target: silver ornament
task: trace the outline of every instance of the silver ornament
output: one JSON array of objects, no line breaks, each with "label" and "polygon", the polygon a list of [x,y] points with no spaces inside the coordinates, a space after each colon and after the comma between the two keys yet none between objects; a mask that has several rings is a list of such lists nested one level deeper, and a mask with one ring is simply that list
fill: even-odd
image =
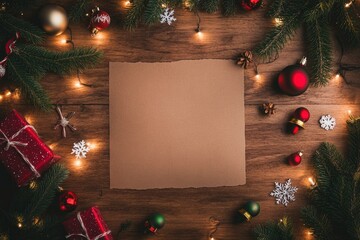
[{"label": "silver ornament", "polygon": [[4,66],[0,64],[0,78],[1,78],[5,75],[6,71],[5,67]]}]

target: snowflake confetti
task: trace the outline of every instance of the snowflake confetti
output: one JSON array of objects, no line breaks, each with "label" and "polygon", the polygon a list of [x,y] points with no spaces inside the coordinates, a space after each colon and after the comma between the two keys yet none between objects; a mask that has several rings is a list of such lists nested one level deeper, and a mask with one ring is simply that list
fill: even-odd
[{"label": "snowflake confetti", "polygon": [[77,143],[74,143],[73,148],[71,154],[74,154],[78,160],[79,159],[86,158],[86,154],[90,151],[90,148],[87,143],[83,140]]},{"label": "snowflake confetti", "polygon": [[176,18],[174,16],[174,10],[170,10],[169,8],[165,8],[165,9],[161,15],[160,13],[160,23],[165,23],[165,22],[169,25],[171,25],[175,20],[176,22]]},{"label": "snowflake confetti", "polygon": [[330,115],[324,115],[320,118],[319,122],[321,127],[322,128],[326,130],[331,130],[335,128],[336,123],[336,119]]},{"label": "snowflake confetti", "polygon": [[286,206],[287,206],[290,201],[295,201],[295,193],[297,192],[298,188],[291,185],[291,179],[288,179],[285,183],[281,183],[275,182],[275,189],[269,195],[275,197],[276,201],[276,204],[280,204],[280,203]]}]

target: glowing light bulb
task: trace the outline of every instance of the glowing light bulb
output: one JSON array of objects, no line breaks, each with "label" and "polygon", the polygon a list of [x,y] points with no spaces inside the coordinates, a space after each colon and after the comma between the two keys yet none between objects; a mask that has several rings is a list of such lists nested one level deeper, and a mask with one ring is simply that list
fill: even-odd
[{"label": "glowing light bulb", "polygon": [[25,120],[31,125],[32,125],[32,121],[33,122],[31,117],[29,116],[25,116]]},{"label": "glowing light bulb", "polygon": [[353,1],[351,1],[345,4],[345,8],[349,8],[352,4]]},{"label": "glowing light bulb", "polygon": [[80,88],[81,87],[81,83],[78,81],[76,81],[74,85],[76,88]]},{"label": "glowing light bulb", "polygon": [[22,226],[22,223],[18,222],[20,223],[17,224],[18,228],[22,228],[23,224]]},{"label": "glowing light bulb", "polygon": [[311,185],[311,186],[315,186],[316,184],[316,183],[312,177],[309,177],[308,180]]},{"label": "glowing light bulb", "polygon": [[96,149],[97,148],[97,144],[95,143],[88,142],[87,144],[90,149]]},{"label": "glowing light bulb", "polygon": [[29,188],[32,189],[32,190],[37,188],[37,184],[36,181],[31,181],[29,185]]},{"label": "glowing light bulb", "polygon": [[54,26],[60,26],[66,21],[65,17],[61,12],[57,11],[53,11],[50,15],[49,18],[51,22]]},{"label": "glowing light bulb", "polygon": [[351,110],[347,110],[348,115],[351,116],[352,115],[352,111]]},{"label": "glowing light bulb", "polygon": [[4,98],[2,97],[4,96],[0,95],[0,101]]},{"label": "glowing light bulb", "polygon": [[336,78],[339,78],[340,76],[339,72],[338,74],[335,75]]},{"label": "glowing light bulb", "polygon": [[260,74],[258,72],[255,76],[256,79],[260,79]]},{"label": "glowing light bulb", "polygon": [[7,97],[11,96],[12,93],[9,91],[8,90],[5,94],[6,98]]},{"label": "glowing light bulb", "polygon": [[166,8],[167,6],[167,5],[163,3],[161,6],[163,7],[161,8]]},{"label": "glowing light bulb", "polygon": [[281,18],[274,18],[275,24],[277,26],[279,26],[283,24],[283,22]]},{"label": "glowing light bulb", "polygon": [[313,232],[311,231],[307,231],[308,236],[309,235],[313,235]]},{"label": "glowing light bulb", "polygon": [[74,164],[76,167],[80,167],[82,164],[81,160],[80,159],[76,159],[78,160],[75,160]]},{"label": "glowing light bulb", "polygon": [[67,43],[67,39],[63,38],[65,39],[61,39],[60,42],[62,44],[66,44]]}]

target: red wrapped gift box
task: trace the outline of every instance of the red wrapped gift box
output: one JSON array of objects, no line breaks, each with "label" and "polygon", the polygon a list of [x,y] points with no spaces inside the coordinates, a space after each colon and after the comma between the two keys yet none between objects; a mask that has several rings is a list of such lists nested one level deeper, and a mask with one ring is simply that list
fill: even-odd
[{"label": "red wrapped gift box", "polygon": [[92,207],[82,212],[78,212],[76,216],[65,221],[63,225],[65,229],[68,234],[65,238],[72,240],[82,240],[86,239],[91,240],[112,240],[113,238],[110,231],[101,215],[100,210],[96,207]]},{"label": "red wrapped gift box", "polygon": [[55,157],[52,151],[38,136],[35,129],[30,125],[26,121],[16,110],[14,110],[8,114],[4,120],[0,122],[0,160],[4,165],[12,177],[16,182],[18,186],[24,186],[32,180],[40,176],[41,173],[46,170],[57,161],[59,157]]}]

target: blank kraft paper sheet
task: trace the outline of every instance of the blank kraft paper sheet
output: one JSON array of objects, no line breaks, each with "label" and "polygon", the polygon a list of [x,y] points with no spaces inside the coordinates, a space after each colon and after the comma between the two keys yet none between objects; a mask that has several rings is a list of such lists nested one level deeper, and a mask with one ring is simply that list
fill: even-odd
[{"label": "blank kraft paper sheet", "polygon": [[158,63],[110,63],[110,188],[131,189],[172,188],[201,187],[232,186],[245,184],[246,177],[245,172],[244,70],[228,60],[189,60],[185,61]]}]

